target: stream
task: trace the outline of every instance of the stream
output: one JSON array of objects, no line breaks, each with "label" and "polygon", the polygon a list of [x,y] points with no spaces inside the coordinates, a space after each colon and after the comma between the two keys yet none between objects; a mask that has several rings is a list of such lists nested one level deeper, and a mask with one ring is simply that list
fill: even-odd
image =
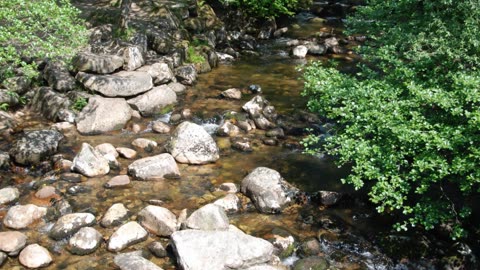
[{"label": "stream", "polygon": [[[48,174],[40,169],[19,168],[14,172],[2,172],[0,188],[12,185],[17,186],[21,192],[19,203],[50,206],[53,201],[37,199],[34,195],[36,190],[45,185],[53,185],[71,205],[75,212],[89,212],[100,218],[112,204],[122,202],[133,214],[130,219],[135,220],[136,214],[153,200],[161,200],[161,205],[177,215],[184,209],[188,209],[189,213],[224,196],[225,192],[217,189],[222,183],[234,183],[238,186],[244,177],[258,166],[268,167],[278,171],[284,179],[308,195],[323,190],[347,194],[340,204],[330,207],[308,202],[291,204],[282,214],[274,215],[259,214],[245,196],[241,197],[244,207],[240,212],[229,215],[230,222],[248,234],[270,240],[276,235],[293,236],[295,251],[282,258],[284,264],[292,266],[299,257],[315,253],[325,258],[333,269],[436,269],[443,259],[436,259],[434,250],[438,248],[456,255],[456,250],[446,242],[421,233],[398,234],[391,229],[392,221],[387,217],[379,216],[365,198],[366,194],[354,191],[351,187],[342,185],[340,180],[348,174],[348,168],[338,168],[331,158],[323,156],[310,156],[302,153],[302,148],[299,143],[303,136],[286,136],[275,146],[264,145],[265,131],[258,130],[248,135],[253,145],[253,152],[243,152],[232,149],[229,137],[214,137],[220,149],[220,158],[216,163],[198,166],[178,164],[182,176],[180,180],[172,179],[157,181],[133,181],[126,187],[107,189],[103,185],[115,175],[126,174],[131,160],[119,158],[120,168],[103,177],[88,178],[82,177],[81,183],[75,184],[59,180],[59,176]],[[305,110],[307,99],[300,95],[303,85],[299,68],[311,60],[326,61],[339,58],[342,68],[349,69],[358,58],[353,54],[330,54],[319,57],[309,56],[305,59],[293,59],[280,43],[290,39],[305,38],[318,32],[339,34],[342,30],[341,19],[328,17],[326,22],[307,12],[295,18],[288,31],[282,38],[259,42],[260,56],[245,56],[230,62],[225,62],[210,72],[200,75],[195,85],[179,98],[179,104],[173,113],[178,113],[180,108],[191,110],[193,121],[212,131],[221,124],[226,111],[241,111],[242,105],[252,98],[254,94],[244,94],[241,100],[230,100],[218,98],[221,92],[230,88],[246,89],[253,84],[261,86],[262,94],[276,109],[280,116],[296,115]],[[36,225],[37,229],[24,231],[30,242],[35,242],[49,249],[54,258],[54,263],[44,269],[116,269],[113,260],[114,254],[107,251],[104,243],[92,254],[85,256],[72,255],[65,249],[67,240],[54,241],[46,234],[55,222],[47,219]],[[150,126],[151,118],[134,119],[128,126],[137,125],[142,129],[139,133],[133,133],[130,129],[93,136],[83,136],[74,130],[68,130],[57,152],[70,161],[79,151],[82,143],[86,142],[93,146],[108,142],[116,147],[131,147],[131,142],[137,138],[147,138],[155,141],[161,146],[170,135],[153,133]],[[25,110],[23,130],[47,128],[51,123]],[[176,269],[175,257],[171,254],[165,258],[150,257],[150,261],[165,269]],[[144,250],[151,241],[160,241],[167,247],[169,239],[149,236],[148,240],[129,247],[126,251]],[[8,258],[2,269],[24,269],[15,258]],[[162,153],[164,148],[159,147],[150,152],[139,150],[136,159]],[[94,226],[104,237],[112,235],[115,228],[106,228]],[[84,187],[83,192],[75,193],[68,190],[75,185]],[[8,151],[10,142],[1,141],[0,150]],[[0,206],[0,218],[4,217],[9,207]],[[156,117],[168,120],[169,114]],[[351,49],[356,43],[349,43],[346,48]],[[316,247],[308,247],[314,239]]]}]

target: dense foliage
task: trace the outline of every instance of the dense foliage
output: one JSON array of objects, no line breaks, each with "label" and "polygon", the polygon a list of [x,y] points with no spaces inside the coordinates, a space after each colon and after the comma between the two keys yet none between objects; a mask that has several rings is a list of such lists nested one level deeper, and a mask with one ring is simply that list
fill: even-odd
[{"label": "dense foliage", "polygon": [[242,9],[244,11],[249,15],[255,17],[266,18],[277,17],[283,15],[293,15],[299,4],[303,0],[239,0],[221,0],[224,4]]},{"label": "dense foliage", "polygon": [[323,149],[337,157],[340,165],[353,164],[352,172],[344,181],[358,188],[368,188],[371,201],[377,204],[379,212],[402,213],[404,220],[397,224],[397,229],[406,229],[410,225],[431,229],[440,224],[447,225],[453,238],[464,236],[462,222],[471,212],[466,197],[479,191],[480,170],[480,3],[476,0],[368,0],[366,6],[360,7],[348,21],[347,28],[352,33],[366,34],[370,39],[360,49],[365,65],[359,65],[359,72],[353,75],[342,73],[333,68],[327,68],[316,62],[305,68],[305,93],[310,99],[308,106],[311,110],[337,122],[335,136],[329,137],[319,150],[319,138],[313,136],[305,141],[308,151],[313,152]]},{"label": "dense foliage", "polygon": [[34,77],[35,71],[35,65],[33,60],[49,57],[55,57],[59,56],[67,58],[71,56],[77,48],[86,44],[86,28],[78,18],[79,11],[72,6],[68,0],[37,0],[33,1],[15,0],[0,0],[0,66],[8,69],[2,69],[2,76],[0,76],[0,82],[7,77],[13,75],[13,68],[18,67],[23,67],[23,72]]}]

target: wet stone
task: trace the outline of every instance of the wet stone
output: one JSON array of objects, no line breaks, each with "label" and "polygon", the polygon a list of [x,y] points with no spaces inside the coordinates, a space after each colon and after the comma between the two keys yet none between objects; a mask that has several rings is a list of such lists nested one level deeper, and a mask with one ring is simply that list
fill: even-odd
[{"label": "wet stone", "polygon": [[102,154],[100,153],[87,143],[83,143],[81,150],[76,156],[73,161],[72,169],[79,172],[84,175],[88,177],[92,177],[99,176],[107,174],[110,170],[110,168],[108,160],[104,158]]},{"label": "wet stone", "polygon": [[4,232],[0,232],[0,251],[7,253],[10,256],[16,256],[25,245],[26,245],[27,237],[26,235],[20,232],[14,231],[8,231]]},{"label": "wet stone", "polygon": [[162,270],[162,268],[161,268],[150,261],[146,259],[135,253],[126,253],[124,254],[119,254],[114,257],[114,263],[122,270]]},{"label": "wet stone", "polygon": [[75,195],[85,193],[91,193],[92,191],[92,187],[88,186],[75,185],[73,186],[69,186],[71,187],[67,188],[67,193],[71,195]]},{"label": "wet stone", "polygon": [[236,137],[238,138],[232,138],[231,141],[232,148],[245,152],[252,152],[253,150],[253,149],[250,142],[248,138],[240,138]]},{"label": "wet stone", "polygon": [[112,188],[125,186],[130,184],[130,179],[128,175],[118,175],[120,176],[116,176],[109,180],[105,185],[106,188]]},{"label": "wet stone", "polygon": [[135,150],[128,148],[123,147],[120,147],[116,148],[116,149],[118,153],[119,153],[121,157],[128,159],[132,159],[136,157],[137,153]]},{"label": "wet stone", "polygon": [[137,138],[139,139],[135,139],[132,143],[133,146],[144,150],[145,151],[149,152],[153,151],[154,148],[158,146],[158,144],[154,141],[147,139],[141,138]]},{"label": "wet stone", "polygon": [[67,237],[72,235],[78,231],[83,227],[91,226],[91,225],[95,224],[95,215],[88,213],[74,213],[61,216],[54,225],[49,234],[52,239],[56,240],[60,240]]},{"label": "wet stone", "polygon": [[60,180],[65,181],[71,183],[80,183],[82,180],[82,176],[81,174],[73,173],[64,173],[60,175]]},{"label": "wet stone", "polygon": [[112,227],[120,225],[123,221],[127,219],[129,215],[129,210],[121,203],[116,203],[109,208],[102,219],[100,224],[104,227]]},{"label": "wet stone", "polygon": [[148,232],[140,225],[136,222],[132,221],[123,225],[117,229],[110,238],[109,240],[107,249],[110,251],[120,251],[129,246],[146,240],[148,236]]},{"label": "wet stone", "polygon": [[230,137],[238,135],[240,132],[240,128],[228,121],[227,121],[222,125],[221,125],[217,131],[217,134],[220,136],[230,136]]},{"label": "wet stone", "polygon": [[108,143],[102,143],[104,144],[97,145],[95,148],[98,152],[105,156],[105,155],[110,154],[117,158],[119,155],[116,149],[112,144]]},{"label": "wet stone", "polygon": [[293,270],[308,270],[312,269],[319,270],[325,270],[329,269],[329,265],[327,261],[324,258],[315,256],[316,257],[309,257],[298,260],[295,264]]},{"label": "wet stone", "polygon": [[20,252],[19,259],[20,263],[26,267],[31,268],[38,268],[48,266],[53,260],[50,254],[47,249],[37,244],[31,244],[26,247]]},{"label": "wet stone", "polygon": [[321,248],[320,243],[317,239],[310,239],[301,244],[301,251],[302,253],[305,257],[319,254],[321,252]]},{"label": "wet stone", "polygon": [[9,166],[10,161],[10,157],[8,153],[6,152],[0,152],[0,169],[7,169]]},{"label": "wet stone", "polygon": [[186,221],[187,228],[201,230],[227,230],[229,226],[229,220],[226,214],[224,209],[220,206],[213,204],[208,204],[193,212],[190,216]]},{"label": "wet stone", "polygon": [[0,205],[5,204],[7,204],[15,201],[18,200],[20,193],[18,189],[14,187],[7,187],[0,189]]},{"label": "wet stone", "polygon": [[34,222],[39,219],[46,215],[48,209],[44,207],[39,207],[35,205],[31,204],[26,205],[19,205],[11,207],[7,213],[3,221],[5,226],[10,228],[17,229],[23,229],[27,227]]},{"label": "wet stone", "polygon": [[177,221],[176,216],[172,212],[165,208],[158,206],[149,205],[145,208],[139,212],[138,217],[139,223],[149,231],[159,236],[169,236],[176,231]]},{"label": "wet stone", "polygon": [[84,255],[89,254],[95,251],[99,246],[101,244],[102,236],[97,230],[91,227],[82,228],[70,238],[69,243],[70,252],[74,254],[80,255]]},{"label": "wet stone", "polygon": [[67,200],[60,200],[55,203],[55,208],[56,210],[60,215],[61,216],[72,213],[73,212],[72,208],[70,204]]},{"label": "wet stone", "polygon": [[284,132],[282,128],[274,128],[276,129],[272,129],[266,132],[266,136],[269,137],[274,137],[283,138],[285,136]]},{"label": "wet stone", "polygon": [[155,256],[159,258],[163,258],[167,256],[167,252],[161,242],[156,241],[151,243],[148,246],[149,251]]},{"label": "wet stone", "polygon": [[7,258],[7,254],[3,253],[5,252],[0,252],[0,268],[6,260]]},{"label": "wet stone", "polygon": [[155,132],[162,134],[169,133],[171,131],[171,127],[167,124],[161,121],[153,121],[152,124],[152,130]]},{"label": "wet stone", "polygon": [[143,180],[160,180],[168,178],[172,179],[180,177],[180,173],[177,165],[175,161],[171,155],[166,153],[155,156],[145,158],[137,160],[128,166],[128,173],[134,177]]},{"label": "wet stone", "polygon": [[61,159],[57,161],[56,161],[54,165],[54,170],[62,172],[70,172],[73,164],[73,162],[69,160],[65,159]]},{"label": "wet stone", "polygon": [[241,203],[239,198],[234,194],[229,194],[219,199],[214,202],[214,204],[219,206],[223,208],[227,213],[234,213],[238,212],[241,206]]},{"label": "wet stone", "polygon": [[236,99],[241,99],[242,97],[242,93],[240,89],[236,88],[231,88],[226,90],[221,93],[221,96],[225,98]]},{"label": "wet stone", "polygon": [[276,139],[272,138],[266,138],[261,141],[266,145],[270,146],[274,146],[278,145],[278,141]]},{"label": "wet stone", "polygon": [[238,190],[237,186],[233,183],[222,183],[219,187],[219,189],[228,193],[234,193],[238,192]]},{"label": "wet stone", "polygon": [[36,197],[40,199],[44,199],[52,197],[54,197],[56,194],[57,196],[55,187],[51,186],[46,186],[44,187],[43,187],[35,193],[35,197]]}]

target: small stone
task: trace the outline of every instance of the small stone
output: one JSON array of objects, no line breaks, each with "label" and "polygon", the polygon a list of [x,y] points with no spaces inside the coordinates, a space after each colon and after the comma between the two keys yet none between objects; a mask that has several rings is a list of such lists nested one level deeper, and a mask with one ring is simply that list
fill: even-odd
[{"label": "small stone", "polygon": [[0,251],[2,251],[6,253],[10,256],[14,256],[18,255],[19,251],[26,245],[27,237],[26,235],[20,232],[14,231],[8,231],[4,232],[0,232]]},{"label": "small stone", "polygon": [[5,226],[10,228],[17,229],[24,229],[37,220],[43,217],[47,212],[47,208],[43,207],[39,207],[35,205],[31,204],[21,205],[14,206],[10,208],[5,217],[3,222]]},{"label": "small stone", "polygon": [[7,187],[0,189],[0,205],[5,204],[7,204],[15,201],[18,200],[20,194],[18,189],[14,187]]},{"label": "small stone", "polygon": [[241,99],[242,97],[242,93],[240,89],[235,88],[231,88],[226,90],[221,93],[221,96],[225,98],[236,99]]},{"label": "small stone", "polygon": [[120,176],[116,176],[109,180],[105,185],[106,188],[110,188],[119,187],[125,186],[130,184],[130,177],[127,175],[118,175]]},{"label": "small stone", "polygon": [[107,250],[116,252],[120,251],[125,248],[136,243],[141,242],[146,240],[148,236],[148,232],[140,225],[136,222],[132,221],[123,225],[116,231],[112,235],[109,240]]},{"label": "small stone", "polygon": [[158,144],[154,141],[147,139],[142,138],[138,138],[133,141],[132,144],[135,147],[137,147],[146,151],[149,152],[153,151],[153,148],[157,147]]},{"label": "small stone", "polygon": [[241,138],[235,137],[237,138],[232,138],[231,141],[232,148],[245,152],[252,152],[253,150],[253,149],[250,142],[248,138]]},{"label": "small stone", "polygon": [[140,125],[138,124],[133,124],[132,127],[132,132],[136,134],[140,133],[142,129]]},{"label": "small stone", "polygon": [[238,191],[238,190],[237,186],[233,183],[222,183],[219,187],[219,189],[228,193],[237,193]]},{"label": "small stone", "polygon": [[302,254],[305,256],[315,256],[321,252],[321,247],[319,241],[316,239],[310,239],[302,244],[301,247]]},{"label": "small stone", "polygon": [[52,258],[50,254],[47,249],[37,244],[31,244],[26,247],[20,252],[19,259],[20,263],[24,266],[30,268],[38,268],[48,266],[52,262]]},{"label": "small stone", "polygon": [[95,224],[95,216],[90,213],[74,213],[61,216],[54,225],[49,234],[52,239],[56,240],[60,240],[74,234],[78,231],[83,227],[91,226],[91,225]]},{"label": "small stone", "polygon": [[112,144],[108,143],[102,143],[104,144],[97,145],[95,148],[98,152],[105,156],[107,154],[112,154],[116,159],[119,155],[116,149]]},{"label": "small stone", "polygon": [[44,199],[48,198],[53,197],[56,195],[56,189],[52,186],[45,186],[39,190],[35,193],[35,197],[39,198],[40,199]]},{"label": "small stone", "polygon": [[162,134],[169,133],[171,131],[171,127],[167,124],[161,121],[156,121],[152,122],[152,130],[155,132]]},{"label": "small stone", "polygon": [[65,159],[61,159],[57,161],[56,161],[54,165],[54,169],[55,171],[66,172],[70,172],[73,164],[73,162],[69,160]]},{"label": "small stone", "polygon": [[262,90],[261,86],[253,84],[254,85],[250,85],[248,88],[251,93],[255,93],[255,94],[263,92],[262,91]]},{"label": "small stone", "polygon": [[113,205],[112,205],[107,211],[101,221],[101,225],[104,227],[112,227],[120,225],[123,221],[127,219],[129,215],[129,210],[121,203],[117,203]]},{"label": "small stone", "polygon": [[237,136],[240,132],[240,128],[228,121],[225,121],[223,125],[222,125],[218,128],[217,133],[220,136],[227,136],[225,137],[231,136],[229,137]]},{"label": "small stone", "polygon": [[117,148],[116,149],[118,153],[119,153],[121,157],[123,157],[127,159],[132,159],[136,157],[137,153],[135,150],[128,148],[123,147],[119,147]]},{"label": "small stone", "polygon": [[130,253],[120,254],[115,256],[114,259],[114,263],[122,270],[161,270],[163,269],[148,260],[135,253],[131,252]]},{"label": "small stone", "polygon": [[261,141],[266,145],[270,146],[274,146],[278,145],[278,141],[276,139],[272,138],[266,138]]},{"label": "small stone", "polygon": [[169,178],[170,179],[176,179],[180,178],[180,173],[177,164],[172,156],[167,153],[162,154],[137,160],[128,166],[128,173],[134,177],[141,180],[161,180]]},{"label": "small stone", "polygon": [[228,194],[222,198],[215,201],[214,204],[219,206],[223,208],[227,213],[234,213],[238,212],[241,206],[241,203],[239,198],[234,194]]},{"label": "small stone", "polygon": [[159,206],[150,205],[144,208],[138,215],[138,219],[141,225],[151,232],[159,236],[169,236],[176,231],[177,220],[175,215],[167,209]]},{"label": "small stone", "polygon": [[306,46],[302,45],[295,47],[292,51],[292,53],[293,57],[298,58],[305,58],[308,52],[308,48]]},{"label": "small stone", "polygon": [[83,227],[76,233],[73,236],[69,241],[70,251],[71,253],[79,255],[84,255],[89,254],[95,251],[99,246],[101,244],[102,236],[97,230],[91,227]]},{"label": "small stone", "polygon": [[161,242],[156,241],[151,243],[148,246],[148,248],[152,254],[159,258],[163,258],[167,256],[167,253]]},{"label": "small stone", "polygon": [[82,180],[82,176],[81,174],[73,173],[64,173],[60,176],[60,180],[65,181],[71,183],[80,183]]},{"label": "small stone", "polygon": [[92,177],[99,176],[107,174],[110,170],[109,161],[100,153],[88,144],[83,142],[81,150],[74,159],[72,169],[88,177]]}]

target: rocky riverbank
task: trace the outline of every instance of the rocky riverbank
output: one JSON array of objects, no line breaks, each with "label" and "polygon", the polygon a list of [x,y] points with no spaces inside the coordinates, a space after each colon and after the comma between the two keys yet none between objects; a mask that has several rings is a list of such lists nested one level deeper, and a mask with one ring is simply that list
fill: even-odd
[{"label": "rocky riverbank", "polygon": [[[406,269],[420,265],[415,261],[395,261],[383,251],[401,241],[415,244],[422,256],[430,255],[430,249],[444,245],[426,238],[420,243],[411,237],[399,237],[388,232],[377,241],[361,236],[353,224],[364,222],[375,214],[361,199],[329,190],[307,193],[296,187],[299,169],[287,177],[280,172],[297,165],[285,165],[284,155],[301,149],[299,142],[309,129],[323,136],[331,136],[332,124],[302,110],[292,110],[275,102],[282,93],[272,93],[263,85],[252,79],[235,85],[213,84],[198,91],[202,76],[221,65],[233,65],[242,59],[269,56],[299,63],[310,57],[320,59],[329,57],[355,61],[356,57],[349,49],[366,37],[344,37],[332,26],[340,22],[340,15],[355,7],[345,1],[315,2],[301,20],[324,26],[305,36],[301,25],[295,22],[253,21],[234,11],[216,10],[202,1],[131,1],[129,23],[133,30],[118,37],[115,24],[119,10],[102,0],[91,6],[91,1],[75,1],[91,25],[90,46],[76,56],[70,67],[55,58],[40,62],[42,85],[34,87],[19,74],[0,90],[0,100],[20,110],[0,113],[0,129],[5,138],[0,144],[0,165],[3,174],[0,189],[0,263],[7,269],[37,268],[60,269],[365,269]],[[307,173],[305,177],[321,183],[323,176]],[[455,264],[445,256],[439,264]],[[9,95],[13,90],[18,96]]]}]

